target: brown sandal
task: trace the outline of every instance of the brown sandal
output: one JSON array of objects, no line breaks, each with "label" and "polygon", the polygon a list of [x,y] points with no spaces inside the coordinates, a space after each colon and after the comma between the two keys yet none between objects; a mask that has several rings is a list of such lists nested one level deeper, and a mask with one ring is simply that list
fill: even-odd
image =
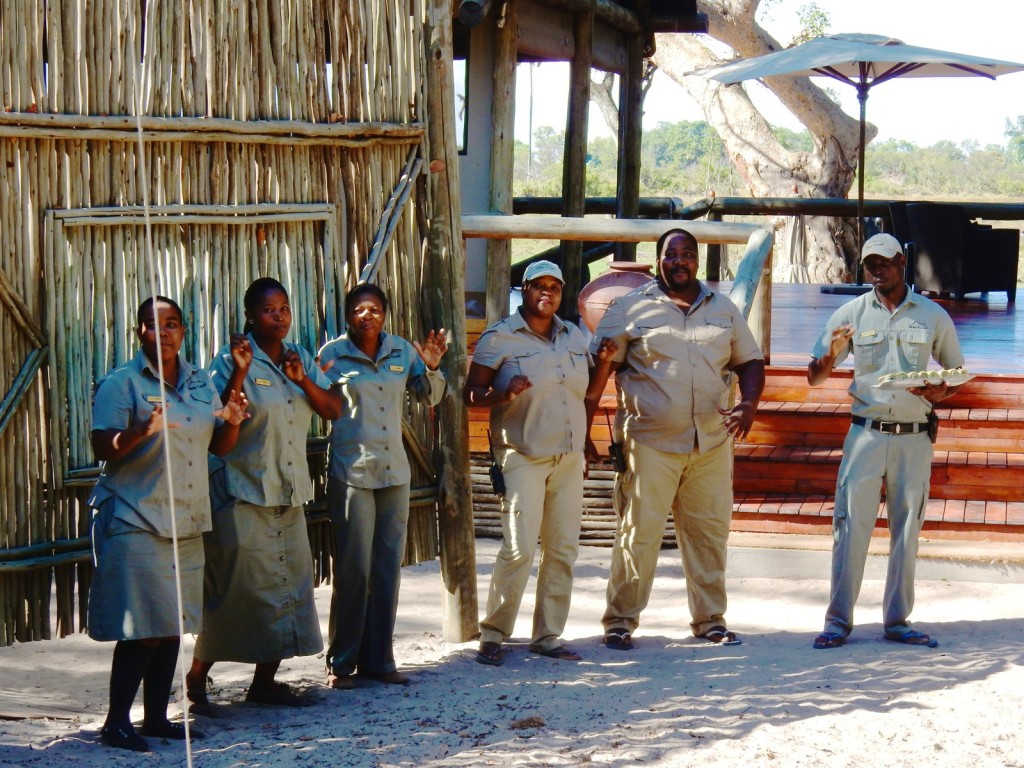
[{"label": "brown sandal", "polygon": [[475,659],[478,663],[491,666],[501,666],[503,663],[503,658],[504,654],[502,649],[501,644],[493,642],[482,642],[476,654]]}]

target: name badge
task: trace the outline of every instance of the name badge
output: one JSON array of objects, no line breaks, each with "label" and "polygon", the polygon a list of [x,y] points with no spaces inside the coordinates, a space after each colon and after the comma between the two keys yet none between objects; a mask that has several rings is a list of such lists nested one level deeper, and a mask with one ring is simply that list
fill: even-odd
[{"label": "name badge", "polygon": [[859,334],[861,338],[872,337],[876,335],[876,330],[867,330],[869,331],[864,331]]},{"label": "name badge", "polygon": [[152,404],[160,404],[162,400],[159,395],[150,395],[145,397],[146,401]]},{"label": "name badge", "polygon": [[394,372],[404,372],[404,366],[398,365],[389,365],[389,371]]},{"label": "name badge", "polygon": [[255,384],[262,387],[270,387],[272,384],[271,380],[266,379],[262,378],[255,378]]}]

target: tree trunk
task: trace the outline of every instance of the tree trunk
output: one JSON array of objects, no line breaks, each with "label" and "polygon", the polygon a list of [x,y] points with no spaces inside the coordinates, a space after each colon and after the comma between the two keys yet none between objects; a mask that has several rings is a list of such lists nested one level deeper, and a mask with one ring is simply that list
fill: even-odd
[{"label": "tree trunk", "polygon": [[[769,77],[763,82],[808,129],[814,144],[813,152],[792,152],[785,149],[776,138],[769,123],[753,105],[742,86],[726,86],[703,77],[687,74],[696,69],[725,63],[693,35],[658,35],[654,63],[693,97],[701,105],[708,123],[718,132],[731,159],[754,196],[794,196],[812,198],[847,197],[855,175],[859,133],[859,121],[847,114],[807,77]],[[761,0],[725,0],[700,3],[700,10],[709,16],[709,35],[730,46],[739,57],[748,58],[780,50],[783,46],[755,22],[754,15]],[[840,282],[850,277],[844,253],[851,253],[850,266],[856,264],[854,239],[833,219],[809,216],[805,221],[808,258],[804,278],[812,282]],[[868,124],[866,142],[875,136],[878,129]]]},{"label": "tree trunk", "polygon": [[453,94],[451,8],[447,0],[431,0],[427,8],[427,91],[429,165],[430,219],[425,248],[423,298],[432,328],[447,328],[453,342],[441,365],[447,381],[447,391],[436,409],[443,432],[436,461],[439,487],[438,519],[444,616],[443,639],[447,642],[466,642],[478,635],[478,605],[477,600],[475,542],[469,460],[468,413],[461,396],[467,369],[465,308],[462,300],[465,290],[463,269],[465,254],[462,245],[459,196],[458,157],[455,138]]}]

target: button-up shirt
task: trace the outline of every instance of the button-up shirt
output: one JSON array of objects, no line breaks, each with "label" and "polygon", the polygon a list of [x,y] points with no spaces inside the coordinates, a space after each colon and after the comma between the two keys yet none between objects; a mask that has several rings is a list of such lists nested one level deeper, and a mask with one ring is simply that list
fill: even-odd
[{"label": "button-up shirt", "polygon": [[649,447],[668,453],[706,452],[726,442],[727,436],[719,409],[726,406],[729,392],[725,372],[763,356],[741,313],[728,298],[699,283],[700,293],[687,312],[677,306],[654,281],[614,300],[598,325],[591,343],[591,354],[595,354],[602,338],[611,338],[619,345],[614,360],[622,364],[616,373],[621,425],[626,435]]},{"label": "button-up shirt", "polygon": [[[89,499],[90,506],[97,507],[112,497],[115,501],[114,517],[167,538],[172,536],[171,505],[168,478],[173,477],[174,507],[177,535],[183,538],[197,535],[211,528],[207,454],[217,419],[214,413],[223,407],[208,373],[191,365],[179,357],[179,379],[176,386],[163,385],[167,406],[165,421],[178,425],[145,437],[124,457],[104,463],[101,475]],[[160,403],[161,384],[156,367],[141,350],[133,360],[109,373],[99,384],[94,400],[92,424],[93,432],[112,429],[125,430],[135,423],[148,420],[154,407]],[[164,434],[169,441],[170,471],[165,463]]]},{"label": "button-up shirt", "polygon": [[527,456],[542,457],[583,450],[586,436],[586,418],[584,400],[592,363],[582,334],[577,327],[554,318],[553,338],[546,338],[531,331],[519,311],[487,328],[479,338],[472,361],[495,371],[492,388],[503,393],[514,376],[523,375],[530,380],[532,386],[510,401],[491,408],[489,421],[495,448],[510,448]]},{"label": "button-up shirt", "polygon": [[400,485],[410,482],[411,474],[402,438],[401,422],[405,410],[405,390],[416,400],[433,406],[439,402],[446,388],[442,372],[428,370],[411,344],[400,337],[382,333],[376,360],[372,359],[354,345],[346,334],[328,343],[320,350],[319,358],[331,382],[340,387],[343,397],[343,411],[340,418],[331,423],[329,476],[351,486],[372,489]]},{"label": "button-up shirt", "polygon": [[854,358],[854,375],[849,391],[853,398],[851,409],[853,415],[875,420],[924,423],[932,407],[924,398],[901,389],[881,389],[874,386],[883,374],[925,370],[933,357],[943,368],[956,368],[965,364],[953,323],[946,311],[933,301],[909,290],[903,302],[891,312],[879,300],[873,290],[848,302],[833,313],[811,353],[815,359],[827,355],[833,330],[844,325],[852,326],[854,333],[851,344],[834,362],[837,367],[853,352]]},{"label": "button-up shirt", "polygon": [[[253,359],[243,385],[249,404],[250,418],[242,422],[236,445],[226,457],[211,460],[212,467],[224,466],[227,493],[234,498],[262,506],[298,506],[313,498],[314,492],[307,461],[306,440],[314,410],[303,390],[288,378],[257,344],[250,333],[248,337],[253,353]],[[223,391],[236,368],[228,345],[222,348],[211,364],[210,371],[218,391]],[[332,385],[307,350],[287,342],[284,347],[299,354],[306,376],[319,387],[326,389]]]}]

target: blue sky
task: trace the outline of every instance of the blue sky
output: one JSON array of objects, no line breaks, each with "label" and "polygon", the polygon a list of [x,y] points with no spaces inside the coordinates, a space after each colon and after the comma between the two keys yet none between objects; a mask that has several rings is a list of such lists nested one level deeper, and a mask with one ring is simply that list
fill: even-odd
[{"label": "blue sky", "polygon": [[[867,119],[879,128],[877,140],[904,139],[926,147],[941,140],[978,142],[980,146],[1005,143],[1005,120],[1024,114],[1024,71],[990,81],[980,78],[919,78],[891,81],[871,90],[867,106]],[[1014,61],[1024,61],[1024,8],[1014,0],[974,0],[968,3],[945,0],[819,0],[818,4],[831,14],[831,32],[865,32],[892,36],[911,44]],[[569,65],[555,64],[533,69],[533,128],[545,125],[564,130]],[[682,89],[666,77],[658,75],[645,103],[645,124],[703,119],[701,111]],[[796,10],[807,0],[774,0],[760,14],[761,24],[785,45],[797,29]],[[764,86],[749,84],[752,97],[772,123],[798,130],[803,128]],[[527,67],[522,67],[517,81],[517,138],[525,141],[529,134],[530,79]],[[856,117],[858,109],[854,88],[819,78],[819,84],[828,84],[839,96],[844,110]],[[609,135],[599,113],[592,109],[590,121],[592,135]]]}]

